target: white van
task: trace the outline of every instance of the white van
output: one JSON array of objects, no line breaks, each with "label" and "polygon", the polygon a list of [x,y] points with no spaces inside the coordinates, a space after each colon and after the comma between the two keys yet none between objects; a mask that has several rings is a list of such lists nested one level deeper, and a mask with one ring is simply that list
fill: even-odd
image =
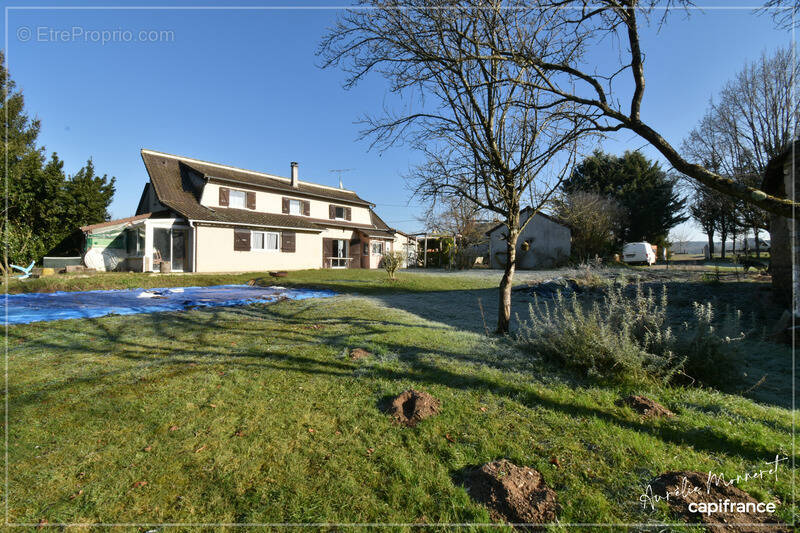
[{"label": "white van", "polygon": [[623,247],[623,262],[628,263],[644,263],[649,266],[656,263],[656,255],[651,245],[646,242],[636,242],[634,243],[626,243]]}]

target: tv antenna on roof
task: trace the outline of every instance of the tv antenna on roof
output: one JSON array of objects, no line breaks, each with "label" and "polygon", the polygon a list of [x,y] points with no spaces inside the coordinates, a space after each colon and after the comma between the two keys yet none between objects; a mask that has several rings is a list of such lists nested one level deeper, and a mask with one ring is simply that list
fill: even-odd
[{"label": "tv antenna on roof", "polygon": [[330,169],[329,172],[336,173],[338,174],[339,180],[339,188],[343,190],[342,173],[343,173],[355,170],[354,168],[348,168],[344,169]]}]

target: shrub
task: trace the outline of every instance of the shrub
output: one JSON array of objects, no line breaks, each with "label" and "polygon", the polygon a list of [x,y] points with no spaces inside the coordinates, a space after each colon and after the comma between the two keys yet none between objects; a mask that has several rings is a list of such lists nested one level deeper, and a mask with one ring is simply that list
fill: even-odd
[{"label": "shrub", "polygon": [[471,269],[474,266],[477,259],[477,255],[472,247],[465,246],[461,246],[455,250],[453,261],[453,267],[459,270]]},{"label": "shrub", "polygon": [[550,304],[536,299],[530,308],[530,321],[520,327],[518,342],[539,355],[598,379],[616,381],[651,379],[667,380],[681,368],[681,361],[676,359],[670,349],[673,334],[666,324],[666,289],[662,288],[661,298],[656,298],[651,290],[646,293],[642,291],[641,284],[637,284],[635,297],[626,298],[621,288],[609,289],[600,302],[594,302],[587,310],[574,294],[569,300],[560,295]]},{"label": "shrub", "polygon": [[396,270],[401,267],[405,259],[405,254],[400,251],[393,251],[384,253],[381,260],[383,267],[388,272],[389,279],[394,280],[395,276]]},{"label": "shrub", "polygon": [[717,328],[714,324],[714,311],[711,303],[702,304],[694,301],[693,306],[693,315],[694,321],[683,323],[681,333],[676,340],[675,349],[685,355],[684,373],[688,376],[709,385],[718,386],[722,385],[730,378],[732,366],[730,344],[734,342],[744,340],[746,336],[741,327],[742,312],[738,310],[732,313],[726,313],[727,319]]},{"label": "shrub", "polygon": [[[601,300],[585,306],[574,295],[568,299],[560,295],[552,302],[541,302],[536,298],[530,308],[530,319],[521,325],[516,339],[519,345],[545,358],[580,372],[589,377],[612,382],[626,382],[648,380],[667,382],[678,374],[690,376],[706,383],[715,384],[720,381],[720,369],[729,367],[722,361],[726,357],[724,347],[727,343],[743,338],[744,333],[733,339],[721,336],[713,324],[714,316],[711,304],[694,304],[694,320],[685,322],[675,333],[669,325],[667,317],[668,300],[666,287],[662,287],[660,295],[656,296],[651,288],[645,292],[637,282],[633,296],[625,296],[622,286],[607,290]],[[737,312],[725,329],[734,330],[738,328],[740,313]]]}]

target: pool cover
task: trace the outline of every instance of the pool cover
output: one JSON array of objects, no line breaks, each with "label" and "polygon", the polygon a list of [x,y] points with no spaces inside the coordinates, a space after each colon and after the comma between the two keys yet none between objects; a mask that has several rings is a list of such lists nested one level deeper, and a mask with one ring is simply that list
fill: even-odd
[{"label": "pool cover", "polygon": [[[103,290],[72,292],[34,293],[8,295],[8,324],[22,324],[34,322],[81,318],[93,318],[113,314],[124,315],[182,310],[206,307],[232,306],[272,302],[283,299],[300,300],[310,298],[322,298],[334,296],[334,291],[297,288],[291,289],[280,287],[262,287],[242,285],[220,285],[205,287],[182,287],[149,289]],[[0,312],[5,313],[5,299],[0,297]]]}]

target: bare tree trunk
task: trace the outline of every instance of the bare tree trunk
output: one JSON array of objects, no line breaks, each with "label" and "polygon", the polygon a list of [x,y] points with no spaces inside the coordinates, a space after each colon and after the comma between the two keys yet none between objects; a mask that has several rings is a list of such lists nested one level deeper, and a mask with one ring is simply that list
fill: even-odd
[{"label": "bare tree trunk", "polygon": [[725,260],[726,256],[726,250],[727,232],[723,231],[722,233],[721,231],[721,259]]},{"label": "bare tree trunk", "polygon": [[507,243],[507,259],[502,280],[499,287],[499,299],[498,320],[496,334],[505,334],[509,332],[511,313],[511,294],[513,278],[515,272],[516,262],[516,247],[519,235],[516,229],[509,232]]},{"label": "bare tree trunk", "polygon": [[755,254],[756,258],[760,258],[760,254],[759,233],[759,228],[755,227],[753,229],[754,238],[755,252]]},{"label": "bare tree trunk", "polygon": [[711,231],[707,234],[708,239],[708,243],[709,259],[713,259],[714,251],[714,233],[715,232]]}]

